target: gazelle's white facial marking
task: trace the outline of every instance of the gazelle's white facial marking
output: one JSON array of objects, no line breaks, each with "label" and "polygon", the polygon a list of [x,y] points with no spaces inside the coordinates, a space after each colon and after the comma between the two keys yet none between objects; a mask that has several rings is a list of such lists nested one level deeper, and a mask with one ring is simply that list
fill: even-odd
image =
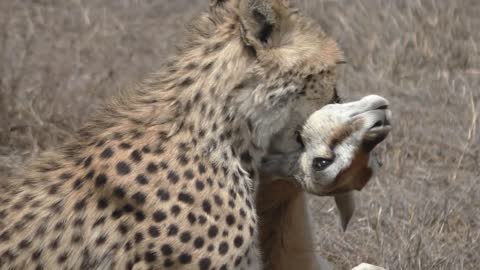
[{"label": "gazelle's white facial marking", "polygon": [[305,150],[299,157],[298,170],[293,177],[308,191],[320,195],[327,195],[344,192],[354,189],[361,190],[372,175],[372,170],[369,155],[370,151],[387,136],[391,128],[390,124],[391,112],[388,108],[389,102],[380,96],[371,95],[363,98],[359,101],[342,104],[333,104],[327,105],[310,116],[303,128],[301,135],[305,145]]}]

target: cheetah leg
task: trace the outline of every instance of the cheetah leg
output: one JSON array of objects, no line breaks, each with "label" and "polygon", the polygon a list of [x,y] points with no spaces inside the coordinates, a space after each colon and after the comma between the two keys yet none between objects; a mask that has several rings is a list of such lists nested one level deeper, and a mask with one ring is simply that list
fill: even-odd
[{"label": "cheetah leg", "polygon": [[292,184],[284,181],[276,181],[265,184],[261,184],[257,198],[257,209],[260,221],[260,245],[265,265],[264,269],[275,270],[303,269],[308,270],[330,270],[332,269],[327,262],[316,254],[315,249],[306,202],[306,197],[304,192]]}]

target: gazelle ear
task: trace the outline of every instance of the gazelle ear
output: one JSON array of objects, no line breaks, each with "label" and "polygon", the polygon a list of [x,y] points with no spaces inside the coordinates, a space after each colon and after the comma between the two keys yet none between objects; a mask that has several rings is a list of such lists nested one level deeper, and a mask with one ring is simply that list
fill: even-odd
[{"label": "gazelle ear", "polygon": [[346,231],[348,225],[353,215],[355,208],[355,203],[353,191],[351,191],[344,193],[335,195],[334,197],[337,208],[339,212],[340,218],[340,223],[342,227],[343,231]]},{"label": "gazelle ear", "polygon": [[263,48],[268,47],[272,42],[272,37],[277,30],[278,32],[283,18],[287,12],[287,6],[284,4],[285,0],[243,0],[240,4],[240,17],[242,24],[242,36],[247,46],[250,46],[257,50]]}]

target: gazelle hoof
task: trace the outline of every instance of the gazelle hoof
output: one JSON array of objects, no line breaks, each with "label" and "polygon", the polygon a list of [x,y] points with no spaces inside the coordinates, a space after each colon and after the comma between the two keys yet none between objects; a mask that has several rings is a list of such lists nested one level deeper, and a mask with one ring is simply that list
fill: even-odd
[{"label": "gazelle hoof", "polygon": [[365,263],[361,263],[361,264],[353,268],[352,270],[385,270],[384,268],[369,264]]}]

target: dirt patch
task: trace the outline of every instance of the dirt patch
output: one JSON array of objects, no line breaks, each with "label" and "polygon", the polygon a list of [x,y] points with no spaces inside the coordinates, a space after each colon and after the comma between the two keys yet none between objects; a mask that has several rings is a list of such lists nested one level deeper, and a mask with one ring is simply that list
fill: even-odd
[{"label": "dirt patch", "polygon": [[[352,99],[371,93],[380,94],[391,101],[395,119],[394,131],[378,150],[384,165],[381,171],[357,197],[360,204],[347,233],[340,233],[331,199],[312,197],[311,206],[315,221],[318,225],[318,252],[337,264],[339,269],[347,269],[361,262],[369,262],[394,269],[477,269],[479,264],[480,236],[480,121],[480,2],[475,0],[449,1],[425,1],[421,0],[389,1],[308,0],[299,4],[325,27],[326,31],[337,39],[345,51],[348,61],[338,88],[342,95]],[[179,40],[184,24],[206,7],[206,1],[177,0],[173,1],[97,0],[73,1],[32,0],[28,1],[0,1],[0,175],[7,176],[27,158],[46,148],[60,143],[84,122],[105,98],[135,82],[160,66]]]}]

